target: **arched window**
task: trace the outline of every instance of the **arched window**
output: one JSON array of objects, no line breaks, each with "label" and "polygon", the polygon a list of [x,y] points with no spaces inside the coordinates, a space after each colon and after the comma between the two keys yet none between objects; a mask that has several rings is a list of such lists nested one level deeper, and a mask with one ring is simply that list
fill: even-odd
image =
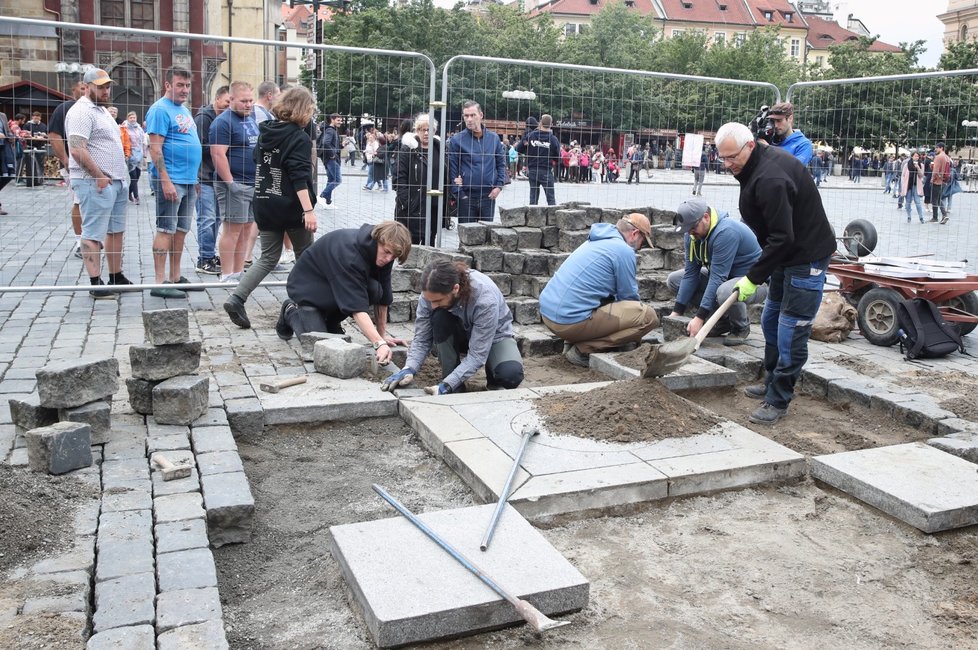
[{"label": "arched window", "polygon": [[125,62],[115,67],[110,74],[115,83],[112,88],[112,102],[118,107],[120,116],[124,116],[130,111],[136,112],[138,120],[142,121],[149,106],[158,99],[157,93],[149,76],[142,67],[130,62]]},{"label": "arched window", "polygon": [[967,40],[968,36],[968,31],[969,33],[968,26],[965,24],[961,26],[960,35],[960,39],[963,43]]}]

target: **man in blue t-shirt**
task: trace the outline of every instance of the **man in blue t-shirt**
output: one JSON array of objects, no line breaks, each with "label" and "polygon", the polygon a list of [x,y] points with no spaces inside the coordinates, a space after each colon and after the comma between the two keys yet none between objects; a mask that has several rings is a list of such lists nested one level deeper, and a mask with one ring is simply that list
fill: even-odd
[{"label": "man in blue t-shirt", "polygon": [[[153,242],[154,267],[156,284],[190,284],[180,273],[180,263],[186,235],[190,228],[192,206],[196,198],[196,188],[201,157],[201,146],[191,112],[184,104],[190,96],[192,75],[188,70],[172,66],[166,73],[163,97],[152,105],[146,114],[146,129],[149,139],[150,156],[153,164],[151,182],[156,198],[157,232]],[[184,291],[175,287],[151,290],[151,295],[164,298],[176,298],[185,297]],[[169,274],[165,271],[169,260]]]},{"label": "man in blue t-shirt", "polygon": [[222,263],[221,280],[235,282],[241,276],[249,249],[250,236],[255,227],[252,208],[255,180],[256,165],[253,156],[259,133],[258,126],[252,113],[254,94],[252,86],[246,82],[236,81],[230,84],[231,102],[229,108],[216,118],[210,128],[208,142],[214,169],[214,180],[223,226],[218,245],[218,251]]},{"label": "man in blue t-shirt", "polygon": [[797,158],[803,165],[807,166],[813,157],[813,144],[802,131],[793,129],[793,105],[789,102],[781,102],[772,106],[768,112],[768,118],[776,130],[770,144],[780,147]]}]

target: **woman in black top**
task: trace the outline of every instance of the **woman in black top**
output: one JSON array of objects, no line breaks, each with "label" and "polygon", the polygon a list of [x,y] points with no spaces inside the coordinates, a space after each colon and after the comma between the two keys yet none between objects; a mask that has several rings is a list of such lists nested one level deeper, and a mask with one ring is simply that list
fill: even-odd
[{"label": "woman in black top", "polygon": [[[439,222],[436,217],[438,202],[433,197],[429,208],[426,207],[426,197],[428,188],[428,165],[432,166],[432,188],[440,188],[442,184],[440,165],[440,140],[435,136],[430,135],[431,128],[428,113],[422,113],[415,118],[413,131],[402,135],[395,175],[396,201],[395,206],[395,221],[407,226],[411,234],[411,243],[433,245]],[[426,237],[426,228],[429,233]]]},{"label": "woman in black top", "polygon": [[261,256],[246,272],[223,306],[233,323],[241,328],[250,328],[250,323],[244,305],[249,295],[274,268],[280,258],[286,233],[291,240],[297,258],[312,244],[317,225],[314,209],[316,198],[310,161],[312,142],[307,129],[316,110],[314,99],[309,91],[301,87],[293,87],[282,93],[271,108],[276,119],[263,121],[259,126],[260,135],[253,154],[257,165],[253,209],[260,236]]}]

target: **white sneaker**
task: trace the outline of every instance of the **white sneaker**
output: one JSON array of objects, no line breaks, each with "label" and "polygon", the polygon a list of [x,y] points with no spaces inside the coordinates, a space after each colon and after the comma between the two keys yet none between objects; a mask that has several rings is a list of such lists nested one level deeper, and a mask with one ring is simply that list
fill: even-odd
[{"label": "white sneaker", "polygon": [[236,272],[238,273],[233,273],[226,276],[221,276],[221,283],[237,284],[240,280],[244,272]]},{"label": "white sneaker", "polygon": [[326,210],[334,210],[338,209],[334,202],[330,204],[324,204],[323,207]]},{"label": "white sneaker", "polygon": [[295,262],[295,258],[294,251],[290,249],[283,249],[283,251],[280,258],[279,263],[284,264],[291,264]]}]

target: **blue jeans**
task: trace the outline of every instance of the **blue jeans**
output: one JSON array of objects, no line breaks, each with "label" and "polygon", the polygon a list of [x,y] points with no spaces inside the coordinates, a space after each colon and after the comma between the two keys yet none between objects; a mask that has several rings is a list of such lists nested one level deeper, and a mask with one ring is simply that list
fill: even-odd
[{"label": "blue jeans", "polygon": [[341,166],[339,159],[327,160],[325,164],[327,179],[327,183],[320,197],[325,199],[328,205],[332,202],[332,192],[342,183]]},{"label": "blue jeans", "polygon": [[908,186],[906,197],[904,197],[906,211],[908,219],[911,217],[911,209],[912,203],[916,205],[916,209],[920,221],[924,220],[921,196],[917,193],[915,183]]},{"label": "blue jeans", "polygon": [[219,209],[215,190],[213,185],[201,183],[200,190],[196,203],[198,244],[199,248],[199,262],[202,263],[215,257],[217,253],[215,249],[220,222],[219,217]]},{"label": "blue jeans", "polygon": [[529,169],[528,174],[530,192],[529,205],[536,205],[539,199],[539,194],[540,188],[542,185],[547,201],[547,205],[551,206],[556,205],[553,174],[549,169],[541,170]]},{"label": "blue jeans", "polygon": [[765,342],[764,366],[766,371],[765,382],[767,388],[765,402],[779,409],[785,409],[793,398],[794,386],[808,357],[808,344],[813,322],[820,307],[829,257],[807,264],[776,268],[769,280],[769,294],[765,302],[761,321]]},{"label": "blue jeans", "polygon": [[495,200],[488,198],[488,194],[491,188],[479,188],[475,191],[464,191],[458,195],[458,223],[469,223],[481,221],[485,221],[489,222],[493,221],[495,212]]}]

